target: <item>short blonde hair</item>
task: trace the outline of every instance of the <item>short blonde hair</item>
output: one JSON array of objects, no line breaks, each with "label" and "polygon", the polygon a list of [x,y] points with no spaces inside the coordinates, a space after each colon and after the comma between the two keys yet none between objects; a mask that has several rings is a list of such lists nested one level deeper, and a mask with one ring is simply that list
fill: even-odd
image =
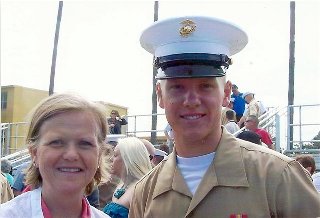
[{"label": "short blonde hair", "polygon": [[[41,101],[33,110],[30,115],[29,127],[27,133],[26,141],[30,153],[37,148],[40,137],[40,131],[41,127],[45,121],[55,116],[68,112],[89,112],[94,118],[97,128],[97,138],[99,146],[99,166],[91,182],[86,186],[85,191],[87,195],[91,193],[95,185],[97,185],[103,180],[107,180],[107,170],[106,161],[110,148],[105,142],[107,133],[107,127],[105,113],[101,104],[89,101],[79,95],[72,93],[64,93],[60,94],[54,94]],[[32,186],[32,188],[37,188],[42,185],[42,178],[38,168],[31,164],[30,165],[26,172],[26,184]]]},{"label": "short blonde hair", "polygon": [[120,139],[116,147],[119,149],[120,154],[125,166],[126,174],[125,181],[123,181],[125,185],[127,185],[134,181],[136,181],[149,172],[152,168],[151,163],[149,158],[149,154],[145,146],[141,140],[135,137],[130,137],[126,138]]}]

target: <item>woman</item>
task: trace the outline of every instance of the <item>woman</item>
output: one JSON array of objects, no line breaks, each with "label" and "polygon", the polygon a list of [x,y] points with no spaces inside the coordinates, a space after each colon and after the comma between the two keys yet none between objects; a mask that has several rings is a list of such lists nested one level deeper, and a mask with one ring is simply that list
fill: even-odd
[{"label": "woman", "polygon": [[127,124],[127,121],[123,118],[121,118],[118,111],[116,110],[112,110],[110,116],[107,121],[108,121],[108,125],[110,132],[110,134],[121,134],[121,126]]},{"label": "woman", "polygon": [[41,101],[32,114],[26,140],[32,160],[26,174],[26,184],[33,190],[22,194],[10,201],[1,205],[0,217],[85,217],[97,218],[98,217],[109,217],[89,204],[85,197],[92,192],[94,186],[98,184],[106,175],[105,156],[104,154],[107,148],[105,141],[107,130],[103,109],[98,105],[88,101],[79,96],[71,94],[55,94]]},{"label": "woman", "polygon": [[146,148],[141,140],[137,138],[133,137],[128,138],[120,139],[117,146],[115,147],[112,168],[112,173],[121,179],[120,183],[117,187],[112,198],[112,202],[108,203],[104,208],[103,211],[113,218],[119,218],[128,217],[129,208],[133,194],[135,184],[138,180],[152,169],[151,163],[149,158],[149,154]]}]

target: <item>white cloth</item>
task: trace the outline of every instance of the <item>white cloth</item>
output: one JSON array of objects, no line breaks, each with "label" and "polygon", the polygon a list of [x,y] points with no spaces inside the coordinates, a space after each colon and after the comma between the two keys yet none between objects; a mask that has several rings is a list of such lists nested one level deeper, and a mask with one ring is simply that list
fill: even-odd
[{"label": "white cloth", "polygon": [[320,193],[320,172],[319,172],[317,173],[316,173],[312,175],[313,183],[319,193]]},{"label": "white cloth", "polygon": [[174,134],[172,129],[170,125],[171,124],[167,124],[167,126],[166,126],[164,131],[168,134],[170,140],[173,140],[174,138]]},{"label": "white cloth", "polygon": [[239,128],[238,124],[233,120],[230,120],[226,125],[225,123],[225,127],[228,132],[232,134],[233,134],[241,129]]},{"label": "white cloth", "polygon": [[259,114],[260,112],[259,116],[260,116],[267,112],[267,110],[264,105],[261,101],[258,101],[259,107]]},{"label": "white cloth", "polygon": [[[0,205],[0,218],[16,218],[20,217],[29,218],[44,218],[42,211],[41,204],[41,188],[40,188],[24,193],[5,203]],[[91,218],[111,218],[106,214],[90,205],[90,210]]]},{"label": "white cloth", "polygon": [[197,188],[201,181],[205,173],[212,162],[214,158],[215,152],[195,157],[186,158],[177,156],[177,164],[186,183],[189,189],[193,195],[194,195],[197,189]]}]

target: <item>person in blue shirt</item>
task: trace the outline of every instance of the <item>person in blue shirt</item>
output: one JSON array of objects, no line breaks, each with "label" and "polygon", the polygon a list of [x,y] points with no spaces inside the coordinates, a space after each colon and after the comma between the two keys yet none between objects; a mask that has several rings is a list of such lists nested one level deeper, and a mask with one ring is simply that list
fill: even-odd
[{"label": "person in blue shirt", "polygon": [[236,113],[237,122],[239,122],[240,119],[243,115],[245,108],[245,101],[243,97],[243,93],[239,92],[237,85],[233,84],[232,87],[232,93],[231,98],[234,98],[233,107],[233,109]]}]

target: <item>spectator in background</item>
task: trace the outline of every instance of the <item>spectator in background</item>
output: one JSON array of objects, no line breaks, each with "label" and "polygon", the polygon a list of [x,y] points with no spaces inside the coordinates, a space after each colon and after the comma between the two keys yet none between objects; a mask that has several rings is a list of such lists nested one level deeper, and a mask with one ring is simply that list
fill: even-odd
[{"label": "spectator in background", "polygon": [[6,159],[2,159],[4,160],[1,160],[1,171],[8,181],[10,185],[10,187],[12,187],[14,180],[13,176],[12,175],[12,166],[10,162]]},{"label": "spectator in background", "polygon": [[[1,173],[0,174],[0,204],[4,203],[8,201],[9,201],[14,198],[14,196],[12,190],[8,181],[5,176]],[[1,204],[0,206],[0,212],[1,210]],[[0,214],[1,216],[1,211]]]},{"label": "spectator in background", "polygon": [[19,166],[15,173],[14,178],[14,182],[12,186],[13,192],[15,197],[21,194],[25,188],[25,172],[28,167],[29,167],[30,163],[30,161],[27,161]]},{"label": "spectator in background", "polygon": [[166,144],[160,144],[159,147],[159,149],[167,153],[168,155],[170,153],[169,148]]},{"label": "spectator in background", "polygon": [[107,128],[104,111],[101,105],[87,100],[74,94],[53,94],[40,102],[33,111],[27,133],[26,141],[32,161],[26,173],[26,185],[31,187],[32,190],[22,194],[8,202],[1,204],[0,217],[102,217],[110,217],[99,210],[89,205],[84,196],[92,192],[94,185],[98,185],[106,176],[106,171],[104,151],[107,147],[105,140],[107,132]]},{"label": "spectator in background", "polygon": [[300,155],[295,158],[297,162],[298,161],[310,174],[311,175],[313,175],[316,169],[315,161],[313,157],[314,156],[308,155]]},{"label": "spectator in background", "polygon": [[149,154],[150,161],[152,161],[153,157],[154,159],[155,153],[155,149],[153,144],[149,141],[145,139],[139,139],[142,141],[146,148]]},{"label": "spectator in background", "polygon": [[164,130],[164,134],[165,134],[167,140],[167,144],[169,148],[170,153],[172,152],[174,144],[174,133],[172,128],[169,123],[168,123]]},{"label": "spectator in background", "polygon": [[164,158],[167,158],[168,153],[167,153],[164,151],[159,149],[155,149],[155,155],[153,159],[152,158],[152,162],[153,166],[157,166]]},{"label": "spectator in background", "polygon": [[247,141],[251,142],[258,145],[262,145],[261,138],[258,134],[251,131],[243,131],[237,135],[237,138]]},{"label": "spectator in background", "polygon": [[243,93],[239,92],[238,87],[237,85],[233,84],[232,87],[232,93],[231,98],[235,99],[234,100],[233,104],[233,108],[231,108],[235,111],[236,115],[236,119],[238,123],[239,122],[241,117],[242,117],[245,109],[245,101],[243,97]]},{"label": "spectator in background", "polygon": [[107,119],[109,130],[110,134],[121,134],[121,127],[122,125],[126,125],[127,123],[126,119],[122,117],[120,117],[119,112],[116,110],[112,110],[110,114],[110,118]]},{"label": "spectator in background", "polygon": [[[233,98],[231,98],[228,105],[226,107],[222,107],[221,114],[221,125],[224,125],[228,123],[228,120],[226,116],[226,112],[230,110],[233,110],[233,103],[235,99]],[[236,116],[235,114],[234,120],[236,120]]]},{"label": "spectator in background", "polygon": [[261,136],[261,141],[267,145],[268,147],[269,148],[274,150],[274,148],[272,140],[270,135],[266,130],[259,128],[258,127],[259,123],[259,119],[254,115],[250,115],[246,118],[245,123],[245,125],[246,129],[256,133]]},{"label": "spectator in background", "polygon": [[114,193],[112,198],[112,202],[109,202],[102,210],[112,218],[121,218],[128,217],[129,210],[135,184],[142,177],[149,172],[152,168],[150,160],[148,151],[143,143],[140,139],[133,137],[127,137],[119,140],[117,146],[115,147],[113,160],[112,167],[112,173],[121,179],[121,181],[117,187]]},{"label": "spectator in background", "polygon": [[236,119],[236,115],[234,111],[230,109],[231,110],[226,111],[226,117],[228,121],[225,125],[224,125],[226,129],[229,133],[233,134],[241,129],[239,127],[237,124]]},{"label": "spectator in background", "polygon": [[266,110],[262,103],[254,98],[254,93],[250,92],[247,92],[243,94],[243,97],[247,105],[246,107],[243,115],[238,123],[239,126],[241,126],[249,115],[253,115],[259,118],[260,116],[266,112]]}]

